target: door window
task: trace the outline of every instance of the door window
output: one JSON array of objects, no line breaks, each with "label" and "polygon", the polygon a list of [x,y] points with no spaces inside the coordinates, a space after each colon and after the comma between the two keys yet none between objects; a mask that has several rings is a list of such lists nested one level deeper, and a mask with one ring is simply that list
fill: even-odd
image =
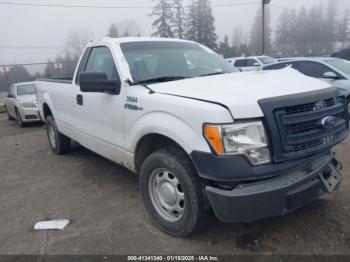
[{"label": "door window", "polygon": [[96,48],[92,48],[91,52],[87,61],[84,72],[97,73],[104,73],[107,75],[107,79],[110,80],[120,80],[112,55],[112,54],[108,47],[94,47]]},{"label": "door window", "polygon": [[236,67],[246,67],[247,65],[247,60],[245,59],[240,59],[236,60],[236,61],[234,65]]},{"label": "door window", "polygon": [[247,66],[252,67],[252,66],[256,66],[256,64],[260,64],[257,60],[253,59],[247,59]]},{"label": "door window", "polygon": [[265,66],[263,70],[276,70],[284,68],[292,64],[288,63],[281,63],[279,64],[275,64],[267,66]]},{"label": "door window", "polygon": [[323,78],[324,73],[328,72],[332,72],[337,73],[330,68],[322,64],[314,62],[304,61],[306,62],[300,62],[296,63],[296,69],[300,71],[302,73],[308,76],[318,78]]}]

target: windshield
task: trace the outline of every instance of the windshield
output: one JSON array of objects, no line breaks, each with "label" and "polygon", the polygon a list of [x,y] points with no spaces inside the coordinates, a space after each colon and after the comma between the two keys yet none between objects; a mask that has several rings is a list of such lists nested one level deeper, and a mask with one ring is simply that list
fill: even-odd
[{"label": "windshield", "polygon": [[261,57],[257,59],[265,65],[270,64],[271,64],[276,62],[275,59],[274,59],[270,57]]},{"label": "windshield", "polygon": [[332,66],[340,71],[349,75],[350,75],[350,62],[345,60],[339,59],[330,59],[326,61],[324,61],[328,64]]},{"label": "windshield", "polygon": [[36,94],[35,93],[35,85],[33,84],[24,84],[26,85],[21,85],[17,87],[17,96],[30,95]]},{"label": "windshield", "polygon": [[137,42],[122,43],[121,48],[129,66],[134,82],[138,83],[147,82],[161,82],[178,80],[182,79],[209,75],[231,73],[236,71],[232,66],[216,53],[200,45],[195,43],[160,41]]}]

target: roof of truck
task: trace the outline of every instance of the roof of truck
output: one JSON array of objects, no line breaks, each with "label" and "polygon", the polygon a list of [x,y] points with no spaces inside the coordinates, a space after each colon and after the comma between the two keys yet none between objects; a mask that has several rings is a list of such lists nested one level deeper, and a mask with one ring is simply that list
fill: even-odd
[{"label": "roof of truck", "polygon": [[106,37],[102,39],[96,41],[92,41],[89,43],[106,42],[110,42],[112,41],[118,44],[130,42],[134,42],[151,41],[159,41],[178,42],[182,42],[193,43],[193,41],[186,40],[173,38],[169,38],[151,37],[126,37],[116,38]]}]

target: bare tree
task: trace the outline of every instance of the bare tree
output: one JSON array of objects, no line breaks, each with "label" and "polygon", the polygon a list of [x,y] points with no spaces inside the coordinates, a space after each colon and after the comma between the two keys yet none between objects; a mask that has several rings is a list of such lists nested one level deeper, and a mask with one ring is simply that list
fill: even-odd
[{"label": "bare tree", "polygon": [[75,56],[79,56],[88,42],[93,39],[93,33],[87,30],[83,30],[75,31],[77,30],[73,30],[69,32],[67,39],[66,47],[65,51],[69,54],[75,57]]}]

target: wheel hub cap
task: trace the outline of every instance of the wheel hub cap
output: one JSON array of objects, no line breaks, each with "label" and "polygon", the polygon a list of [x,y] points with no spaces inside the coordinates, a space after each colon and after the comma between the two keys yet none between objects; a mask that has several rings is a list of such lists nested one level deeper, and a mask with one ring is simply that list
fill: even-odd
[{"label": "wheel hub cap", "polygon": [[48,131],[49,135],[49,139],[51,144],[55,149],[56,146],[56,142],[54,130],[52,126],[49,126],[49,130]]},{"label": "wheel hub cap", "polygon": [[170,183],[166,182],[164,183],[162,183],[160,187],[160,195],[163,200],[168,204],[170,205],[174,205],[176,202],[176,193],[174,188]]},{"label": "wheel hub cap", "polygon": [[161,217],[167,221],[171,222],[175,222],[181,219],[184,213],[185,209],[185,197],[180,183],[176,176],[168,170],[160,168],[153,171],[149,179],[149,193],[152,204],[155,210]]}]

